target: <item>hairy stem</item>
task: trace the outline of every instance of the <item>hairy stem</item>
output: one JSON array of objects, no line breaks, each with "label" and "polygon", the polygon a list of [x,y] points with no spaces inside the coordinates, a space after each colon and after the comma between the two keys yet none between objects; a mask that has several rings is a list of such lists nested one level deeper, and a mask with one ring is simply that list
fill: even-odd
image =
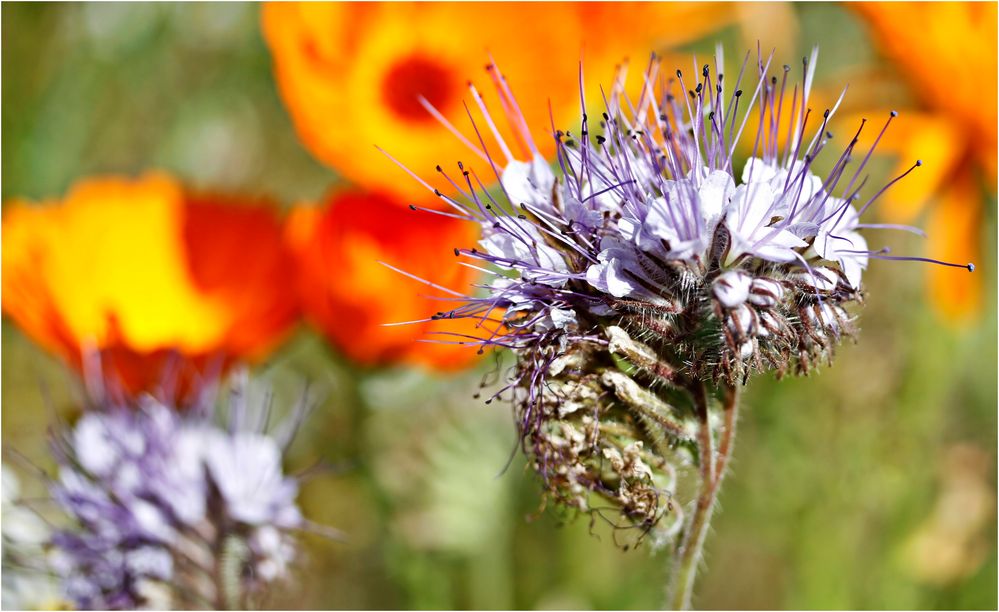
[{"label": "hairy stem", "polygon": [[681,542],[674,557],[670,589],[668,596],[668,608],[678,610],[686,610],[690,608],[692,593],[697,571],[702,555],[703,547],[720,486],[733,448],[739,399],[738,386],[726,386],[724,401],[724,424],[717,453],[713,449],[713,439],[708,412],[708,390],[702,383],[694,394],[699,430],[697,439],[700,461],[700,491],[694,511],[690,517]]}]

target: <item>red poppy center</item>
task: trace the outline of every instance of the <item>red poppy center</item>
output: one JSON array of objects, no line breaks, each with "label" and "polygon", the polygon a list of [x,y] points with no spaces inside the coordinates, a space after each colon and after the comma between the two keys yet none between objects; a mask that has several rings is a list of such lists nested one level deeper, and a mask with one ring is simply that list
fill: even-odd
[{"label": "red poppy center", "polygon": [[454,84],[450,71],[435,61],[419,56],[411,56],[396,63],[387,73],[383,82],[383,100],[400,117],[410,121],[432,121],[434,117],[420,104],[419,97],[422,96],[432,105],[443,112],[451,98],[454,88]]}]

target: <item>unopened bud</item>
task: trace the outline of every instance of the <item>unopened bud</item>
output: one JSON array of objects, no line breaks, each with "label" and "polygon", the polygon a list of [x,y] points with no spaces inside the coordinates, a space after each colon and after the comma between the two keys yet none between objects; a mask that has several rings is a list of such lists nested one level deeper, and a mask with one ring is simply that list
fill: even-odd
[{"label": "unopened bud", "polygon": [[752,278],[746,273],[739,271],[729,271],[719,276],[715,281],[713,287],[713,293],[717,300],[726,308],[734,308],[744,303],[749,297]]},{"label": "unopened bud", "polygon": [[765,278],[755,278],[752,282],[748,299],[750,303],[763,308],[771,308],[781,300],[784,292],[781,284],[773,279]]}]

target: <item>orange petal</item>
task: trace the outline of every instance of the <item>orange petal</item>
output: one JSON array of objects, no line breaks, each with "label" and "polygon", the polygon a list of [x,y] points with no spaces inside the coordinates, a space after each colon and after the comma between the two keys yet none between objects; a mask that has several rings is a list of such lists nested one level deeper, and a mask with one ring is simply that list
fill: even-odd
[{"label": "orange petal", "polygon": [[307,316],[337,348],[353,360],[364,365],[417,363],[437,369],[453,369],[467,364],[475,358],[475,351],[466,347],[420,343],[435,326],[428,322],[391,326],[385,324],[425,319],[451,305],[428,296],[451,297],[448,293],[413,280],[380,263],[385,262],[418,277],[458,292],[468,292],[475,277],[474,271],[458,265],[452,248],[474,243],[476,231],[471,223],[405,208],[389,195],[351,191],[333,194],[323,209],[302,205],[291,214],[286,235],[298,262],[297,286]]},{"label": "orange petal", "polygon": [[[879,156],[892,156],[896,161],[890,177],[900,176],[919,159],[923,164],[880,196],[876,209],[883,218],[895,223],[911,223],[950,179],[966,149],[966,141],[962,127],[943,115],[902,109],[893,121],[878,144],[875,154]],[[864,154],[879,132],[890,111],[886,108],[860,112],[856,112],[842,118],[841,122],[848,126],[858,126],[864,117],[868,120],[856,149]]]},{"label": "orange petal", "polygon": [[[543,155],[553,152],[549,103],[557,127],[575,126],[579,118],[578,60],[585,56],[591,102],[600,99],[598,84],[611,81],[613,66],[629,56],[643,65],[653,48],[686,42],[723,25],[731,11],[727,5],[672,3],[577,4],[521,3],[363,3],[309,4],[281,3],[263,7],[263,30],[273,57],[278,84],[301,139],[316,157],[361,186],[401,195],[402,200],[426,197],[426,191],[373,148],[380,145],[418,174],[428,175],[437,163],[450,168],[457,160],[475,161],[484,181],[494,181],[490,168],[421,107],[417,97],[423,95],[468,137],[477,142],[463,103],[476,107],[465,85],[474,79],[512,150],[519,151],[483,66],[493,57],[507,78]],[[500,150],[482,119],[476,119],[491,154],[504,164]]]},{"label": "orange petal", "polygon": [[882,51],[895,62],[912,85],[913,91],[924,103],[962,125],[965,132],[971,136],[980,161],[995,181],[997,141],[997,73],[999,69],[999,48],[997,44],[997,22],[999,15],[996,2],[878,2],[851,4],[869,23]]},{"label": "orange petal", "polygon": [[222,344],[224,353],[254,360],[264,358],[285,335],[290,323],[297,317],[297,300],[284,289],[294,262],[283,240],[281,225],[273,208],[261,203],[250,205],[230,197],[192,195],[187,197],[184,209],[182,234],[185,246],[185,255],[192,282],[202,296],[225,303],[227,308],[226,332]]},{"label": "orange petal", "polygon": [[929,269],[927,290],[935,307],[946,319],[956,323],[967,322],[980,313],[982,306],[984,274],[994,274],[994,269],[989,269],[980,245],[982,223],[981,212],[984,205],[983,194],[969,172],[963,172],[958,176],[948,181],[948,185],[934,205],[930,207],[926,227],[930,229],[928,248],[929,257],[961,264],[968,262],[974,263],[979,267],[973,274],[947,267],[933,266]]},{"label": "orange petal", "polygon": [[3,310],[35,341],[81,368],[83,351],[94,350],[108,358],[107,368],[118,371],[127,390],[138,391],[155,384],[167,362],[197,364],[192,371],[201,371],[210,363],[259,358],[285,334],[296,317],[296,301],[280,289],[291,260],[284,250],[280,224],[272,210],[260,207],[239,207],[189,199],[177,183],[165,175],[150,174],[135,180],[114,177],[85,179],[73,187],[62,201],[36,205],[25,202],[10,202],[3,219]]},{"label": "orange petal", "polygon": [[56,308],[53,297],[46,284],[43,272],[47,267],[50,254],[48,247],[53,242],[49,234],[52,230],[51,215],[47,209],[40,207],[33,207],[21,201],[10,201],[4,209],[2,227],[2,281],[3,311],[43,348],[65,359],[76,358],[76,345],[64,319]]}]

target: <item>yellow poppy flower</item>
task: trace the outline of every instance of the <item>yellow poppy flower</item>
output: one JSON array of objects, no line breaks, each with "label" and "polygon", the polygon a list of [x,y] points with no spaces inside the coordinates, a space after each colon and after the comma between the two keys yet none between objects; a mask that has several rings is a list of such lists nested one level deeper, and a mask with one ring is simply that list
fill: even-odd
[{"label": "yellow poppy flower", "polygon": [[169,369],[180,369],[180,378],[208,375],[207,369],[224,367],[233,360],[262,358],[295,321],[297,304],[280,288],[291,262],[281,240],[281,226],[273,211],[265,207],[224,205],[218,198],[187,195],[177,182],[164,175],[150,174],[135,180],[114,177],[85,179],[73,187],[62,201],[35,204],[18,200],[8,202],[3,215],[2,273],[3,309],[31,339],[80,368],[88,351],[103,357],[108,382],[129,393],[155,388]]}]

